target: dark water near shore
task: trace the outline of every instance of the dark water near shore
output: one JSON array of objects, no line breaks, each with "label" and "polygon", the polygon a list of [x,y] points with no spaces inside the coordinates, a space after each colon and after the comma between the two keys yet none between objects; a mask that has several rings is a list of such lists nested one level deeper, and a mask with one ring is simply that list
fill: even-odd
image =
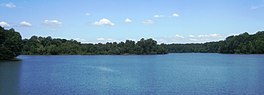
[{"label": "dark water near shore", "polygon": [[220,95],[225,94],[240,95],[244,94],[251,95],[264,95],[264,55],[237,55],[215,54],[201,54],[184,53],[180,54],[154,55],[98,55],[88,56],[72,55],[66,56],[28,56],[24,55],[17,57],[23,61],[0,61],[0,95],[104,95],[108,94],[117,95],[139,95],[137,94],[145,95],[154,94],[165,95],[169,94],[174,95]]}]

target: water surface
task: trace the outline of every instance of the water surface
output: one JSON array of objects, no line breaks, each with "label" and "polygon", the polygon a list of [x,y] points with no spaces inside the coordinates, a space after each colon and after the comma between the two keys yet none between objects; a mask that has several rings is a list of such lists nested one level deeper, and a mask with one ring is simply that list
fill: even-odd
[{"label": "water surface", "polygon": [[39,56],[30,56],[24,55],[17,57],[23,61],[0,61],[0,95],[103,95],[107,94],[118,95],[144,95],[148,94],[155,95],[166,95],[170,94],[173,95],[177,94],[182,95],[218,95],[227,94],[240,95],[244,94],[255,95],[264,95],[264,55],[235,55],[217,54],[182,53],[178,54],[156,55],[103,55],[83,56],[79,55]]}]

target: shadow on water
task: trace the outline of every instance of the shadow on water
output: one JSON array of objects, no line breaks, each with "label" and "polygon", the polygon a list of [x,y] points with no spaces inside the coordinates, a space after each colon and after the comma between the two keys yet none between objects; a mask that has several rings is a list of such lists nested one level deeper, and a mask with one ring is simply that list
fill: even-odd
[{"label": "shadow on water", "polygon": [[19,87],[20,71],[22,61],[19,59],[14,59],[16,60],[6,61],[0,61],[0,95],[17,95],[19,94],[18,90],[19,92]]}]

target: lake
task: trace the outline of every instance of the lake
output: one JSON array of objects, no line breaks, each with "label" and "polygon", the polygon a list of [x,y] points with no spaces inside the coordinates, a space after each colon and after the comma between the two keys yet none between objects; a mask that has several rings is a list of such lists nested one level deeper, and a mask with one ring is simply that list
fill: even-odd
[{"label": "lake", "polygon": [[104,95],[108,94],[115,95],[195,95],[220,95],[225,94],[240,95],[244,94],[251,95],[264,95],[264,55],[247,55],[225,54],[201,53],[177,53],[179,54],[156,55],[84,55],[86,56],[78,55],[39,56],[34,56],[22,55],[18,57],[22,61],[0,61],[0,95]]}]

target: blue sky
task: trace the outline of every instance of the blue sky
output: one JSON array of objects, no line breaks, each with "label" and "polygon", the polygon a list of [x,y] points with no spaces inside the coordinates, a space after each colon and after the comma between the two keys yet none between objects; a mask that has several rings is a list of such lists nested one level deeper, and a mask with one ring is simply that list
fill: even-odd
[{"label": "blue sky", "polygon": [[23,38],[29,38],[34,35],[41,36],[51,36],[57,38],[74,39],[86,43],[94,43],[111,41],[123,41],[127,39],[138,40],[141,38],[153,38],[160,43],[196,43],[221,40],[228,36],[245,32],[254,33],[261,30],[264,30],[264,0],[129,0],[131,1],[125,0],[0,0],[0,25],[6,28],[14,28],[21,33]]}]

